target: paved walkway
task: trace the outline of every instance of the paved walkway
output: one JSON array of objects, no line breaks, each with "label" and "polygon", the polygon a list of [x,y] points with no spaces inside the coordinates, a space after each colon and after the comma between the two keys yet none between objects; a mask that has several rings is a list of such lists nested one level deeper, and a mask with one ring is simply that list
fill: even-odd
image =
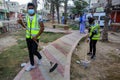
[{"label": "paved walkway", "polygon": [[[61,38],[53,42],[47,46],[41,51],[40,52],[43,57],[42,61],[42,65],[38,65],[36,64],[37,67],[29,72],[27,72],[25,71],[25,67],[20,71],[14,79],[15,80],[70,80],[70,70],[71,56],[74,50],[81,38],[83,38],[83,37],[87,35],[85,34],[80,34],[79,31],[76,31],[72,33],[64,36]],[[49,73],[50,65],[50,61],[55,62],[59,63],[58,64],[58,65],[57,69],[53,72],[51,73]],[[37,58],[35,56],[35,62],[37,62]],[[30,64],[28,63],[26,66],[27,66]]]},{"label": "paved walkway", "polygon": [[48,32],[61,33],[70,33],[78,31],[79,30],[65,30],[57,29],[49,28],[45,28],[45,30],[43,31]]}]

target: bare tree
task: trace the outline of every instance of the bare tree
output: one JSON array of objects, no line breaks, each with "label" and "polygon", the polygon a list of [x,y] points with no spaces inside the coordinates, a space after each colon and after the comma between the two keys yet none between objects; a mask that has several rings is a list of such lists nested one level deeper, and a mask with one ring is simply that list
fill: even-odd
[{"label": "bare tree", "polygon": [[105,19],[105,23],[104,28],[102,34],[102,41],[108,41],[108,26],[109,20],[109,16],[111,12],[112,0],[107,0],[107,4],[105,8],[105,12],[106,14]]}]

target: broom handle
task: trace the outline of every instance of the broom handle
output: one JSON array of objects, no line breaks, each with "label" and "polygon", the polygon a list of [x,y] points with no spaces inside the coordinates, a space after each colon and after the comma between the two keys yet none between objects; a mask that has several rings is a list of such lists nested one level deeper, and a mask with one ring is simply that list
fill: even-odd
[{"label": "broom handle", "polygon": [[35,40],[32,40],[38,45],[38,49],[42,47],[38,44],[40,43]]},{"label": "broom handle", "polygon": [[[38,45],[39,49],[40,47],[39,43],[35,40],[33,41]],[[53,64],[52,60],[51,62],[50,60],[50,64]]]},{"label": "broom handle", "polygon": [[87,53],[84,54],[84,57],[85,61],[89,59],[87,59],[87,55],[89,47],[89,46],[87,42],[84,43],[87,44],[87,50],[86,48],[87,52]]}]

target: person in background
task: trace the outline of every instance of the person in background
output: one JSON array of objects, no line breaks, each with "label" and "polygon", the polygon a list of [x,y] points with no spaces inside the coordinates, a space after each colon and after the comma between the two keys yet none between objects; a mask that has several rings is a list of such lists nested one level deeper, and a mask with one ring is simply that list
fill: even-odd
[{"label": "person in background", "polygon": [[64,24],[65,22],[64,12],[61,19],[61,23]]},{"label": "person in background", "polygon": [[83,14],[81,14],[79,19],[80,23],[80,33],[85,33],[85,28],[86,24],[85,26],[86,22],[86,14],[81,15]]},{"label": "person in background", "polygon": [[38,43],[40,38],[40,35],[43,33],[44,29],[44,25],[42,21],[42,16],[38,16],[38,14],[36,12],[35,5],[32,3],[28,3],[27,8],[28,15],[27,13],[26,18],[27,26],[25,26],[25,24],[23,22],[22,18],[19,18],[18,23],[21,24],[25,29],[26,27],[26,40],[29,53],[30,65],[24,70],[29,71],[35,68],[34,61],[34,56],[35,54],[38,58],[38,64],[41,64],[41,61],[42,57],[38,51],[37,52],[38,47]]},{"label": "person in background", "polygon": [[96,55],[96,44],[97,42],[100,38],[100,28],[99,24],[95,24],[94,20],[95,22],[95,19],[93,18],[89,18],[89,20],[88,20],[90,25],[89,32],[89,36],[87,42],[89,42],[89,44],[90,48],[89,53],[86,54],[91,56],[91,59],[95,59]]}]

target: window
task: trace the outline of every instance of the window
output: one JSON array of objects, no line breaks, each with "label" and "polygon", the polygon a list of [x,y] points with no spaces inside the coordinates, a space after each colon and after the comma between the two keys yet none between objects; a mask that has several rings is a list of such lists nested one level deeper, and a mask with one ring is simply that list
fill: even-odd
[{"label": "window", "polygon": [[105,18],[105,16],[101,16],[100,19],[100,20],[104,20]]},{"label": "window", "polygon": [[96,19],[94,20],[98,20],[99,16],[92,16]]}]

